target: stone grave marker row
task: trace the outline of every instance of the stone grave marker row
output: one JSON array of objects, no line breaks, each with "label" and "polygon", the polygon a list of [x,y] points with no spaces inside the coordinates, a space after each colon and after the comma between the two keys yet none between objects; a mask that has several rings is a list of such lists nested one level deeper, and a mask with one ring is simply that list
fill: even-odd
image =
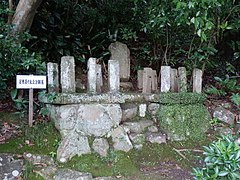
[{"label": "stone grave marker row", "polygon": [[[187,75],[186,68],[184,67],[179,67],[178,69],[174,69],[169,66],[161,66],[161,70],[160,75],[161,76],[160,80],[161,84],[160,85],[160,92],[187,92]],[[138,89],[142,91],[142,93],[149,93],[156,92],[157,90],[158,85],[157,80],[157,75],[156,71],[155,71],[150,68],[144,68],[144,70],[138,70]],[[202,92],[202,71],[199,69],[194,68],[193,73],[193,92],[200,93]]]},{"label": "stone grave marker row", "polygon": [[[174,69],[169,66],[161,66],[160,79],[160,92],[187,92],[187,75],[185,67],[179,67],[178,69]],[[76,91],[75,72],[75,66],[74,57],[69,56],[65,56],[61,58],[61,73],[60,80],[61,88],[63,93],[73,93]],[[102,72],[101,65],[96,63],[96,58],[90,58],[87,65],[88,67],[87,80],[88,78],[88,93],[98,93],[102,92],[103,81],[102,76]],[[158,80],[156,70],[152,70],[151,68],[146,68],[138,71],[138,89],[142,90],[142,93],[150,93],[157,92],[158,88]],[[119,92],[120,88],[120,68],[119,61],[115,60],[108,60],[108,84],[109,92]],[[59,92],[58,64],[54,63],[48,63],[48,92]],[[202,93],[202,70],[194,68],[193,73],[193,92]]]},{"label": "stone grave marker row", "polygon": [[158,85],[157,80],[157,75],[156,70],[152,70],[152,68],[144,68],[143,70],[139,70],[138,73],[138,88],[142,90],[143,93],[149,93],[156,92],[157,90]]},{"label": "stone grave marker row", "polygon": [[[61,86],[62,93],[72,93],[76,92],[75,71],[75,66],[74,57],[69,56],[65,56],[61,58],[61,74],[60,78]],[[88,80],[87,89],[89,93],[98,93],[102,92],[103,81],[102,76],[102,72],[101,65],[96,63],[96,58],[90,58],[88,61],[87,65],[88,69],[87,78]],[[109,92],[118,92],[120,88],[120,81],[119,72],[120,74],[119,66],[119,62],[115,60],[109,60],[108,63],[108,72],[109,76],[108,81]],[[58,65],[55,63],[49,63],[47,64],[48,78],[48,91],[51,92],[59,92],[59,84],[58,69]]]}]

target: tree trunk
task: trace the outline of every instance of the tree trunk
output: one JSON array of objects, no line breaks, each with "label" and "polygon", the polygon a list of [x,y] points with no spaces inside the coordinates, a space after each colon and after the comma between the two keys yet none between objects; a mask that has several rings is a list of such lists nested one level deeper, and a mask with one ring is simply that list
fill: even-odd
[{"label": "tree trunk", "polygon": [[20,0],[17,6],[16,11],[13,17],[12,24],[14,25],[13,32],[24,32],[25,30],[30,28],[32,24],[36,11],[40,4],[41,4],[42,0]]},{"label": "tree trunk", "polygon": [[[13,0],[9,0],[9,10],[12,11],[14,10],[14,7]],[[11,24],[12,23],[13,15],[11,12],[8,16],[8,20],[7,24]]]}]

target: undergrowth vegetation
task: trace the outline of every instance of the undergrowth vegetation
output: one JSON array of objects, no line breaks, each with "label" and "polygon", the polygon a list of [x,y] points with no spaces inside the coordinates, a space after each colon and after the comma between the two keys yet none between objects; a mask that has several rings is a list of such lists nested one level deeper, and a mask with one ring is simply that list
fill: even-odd
[{"label": "undergrowth vegetation", "polygon": [[56,156],[56,152],[60,139],[60,135],[57,130],[56,130],[54,125],[53,122],[49,122],[45,121],[46,122],[40,122],[36,124],[32,127],[30,127],[22,121],[21,125],[18,130],[20,132],[18,136],[11,139],[1,146],[0,152],[11,153],[17,153],[15,154],[27,152],[41,154],[45,154],[54,157]]},{"label": "undergrowth vegetation", "polygon": [[227,74],[225,78],[214,77],[214,78],[216,82],[217,83],[213,86],[212,84],[210,87],[206,88],[206,93],[210,95],[214,95],[218,97],[216,98],[220,98],[225,97],[223,98],[229,97],[229,99],[232,103],[236,105],[237,108],[239,108],[240,102],[240,95],[239,93],[240,89],[240,85],[238,82],[237,77],[232,77],[230,78]]},{"label": "undergrowth vegetation", "polygon": [[240,179],[240,153],[239,142],[235,142],[235,138],[231,135],[226,135],[228,136],[223,136],[219,138],[208,146],[204,146],[203,148],[204,150],[203,155],[205,156],[204,161],[204,166],[201,168],[194,168],[193,171],[194,179],[200,180],[215,179],[222,179],[231,180]]}]

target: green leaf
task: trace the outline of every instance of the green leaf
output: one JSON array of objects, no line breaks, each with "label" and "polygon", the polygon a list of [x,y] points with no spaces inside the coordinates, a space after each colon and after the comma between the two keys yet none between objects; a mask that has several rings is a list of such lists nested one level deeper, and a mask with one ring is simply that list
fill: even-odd
[{"label": "green leaf", "polygon": [[211,159],[211,157],[207,156],[204,160],[204,162],[209,162]]},{"label": "green leaf", "polygon": [[17,89],[12,89],[10,93],[12,100],[15,100],[17,95]]},{"label": "green leaf", "polygon": [[207,37],[205,33],[205,31],[204,33],[202,30],[201,34],[200,38],[201,36],[201,41],[207,41]]},{"label": "green leaf", "polygon": [[240,105],[240,94],[236,93],[238,94],[232,94],[234,95],[230,96],[230,100],[235,104],[238,106]]},{"label": "green leaf", "polygon": [[229,158],[231,161],[233,159],[235,155],[233,153]]},{"label": "green leaf", "polygon": [[233,177],[234,177],[238,179],[240,179],[240,173],[234,172],[232,173]]},{"label": "green leaf", "polygon": [[218,77],[214,77],[214,79],[218,82],[222,82],[222,79]]},{"label": "green leaf", "polygon": [[191,18],[190,22],[194,24],[195,22],[195,17]]},{"label": "green leaf", "polygon": [[219,171],[219,167],[217,165],[214,169],[216,177],[217,175],[218,177]]},{"label": "green leaf", "polygon": [[234,28],[232,26],[228,26],[227,25],[226,29],[230,30]]},{"label": "green leaf", "polygon": [[219,172],[218,176],[222,177],[227,175],[228,174],[230,173],[226,171],[222,171],[220,172]]},{"label": "green leaf", "polygon": [[236,159],[239,159],[240,155],[240,150],[238,150],[236,157]]},{"label": "green leaf", "polygon": [[200,38],[201,37],[201,33],[202,31],[200,28],[197,32],[197,34]]}]

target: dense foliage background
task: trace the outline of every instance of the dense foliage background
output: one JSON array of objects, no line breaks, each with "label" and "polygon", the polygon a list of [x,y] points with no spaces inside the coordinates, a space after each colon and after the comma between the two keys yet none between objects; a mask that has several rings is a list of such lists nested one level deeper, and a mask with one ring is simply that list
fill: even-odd
[{"label": "dense foliage background", "polygon": [[[109,58],[108,45],[115,40],[126,43],[129,47],[131,51],[131,68],[134,76],[136,70],[149,65],[158,71],[161,65],[169,65],[177,67],[181,65],[185,66],[190,70],[194,67],[202,68],[208,74],[212,73],[217,76],[223,77],[227,74],[230,76],[239,76],[240,59],[239,55],[240,49],[240,6],[239,1],[231,0],[193,0],[189,1],[183,0],[162,1],[156,0],[90,0],[86,1],[82,0],[65,0],[43,1],[36,14],[31,28],[27,33],[11,36],[11,25],[7,24],[8,16],[14,12],[8,11],[8,1],[2,0],[0,7],[0,87],[1,91],[7,88],[7,80],[14,78],[16,73],[31,73],[41,66],[50,61],[59,62],[62,55],[73,55],[77,61],[77,65],[85,69],[86,60],[90,57],[94,57],[99,58],[101,64]],[[19,2],[15,0],[15,6]]]}]

